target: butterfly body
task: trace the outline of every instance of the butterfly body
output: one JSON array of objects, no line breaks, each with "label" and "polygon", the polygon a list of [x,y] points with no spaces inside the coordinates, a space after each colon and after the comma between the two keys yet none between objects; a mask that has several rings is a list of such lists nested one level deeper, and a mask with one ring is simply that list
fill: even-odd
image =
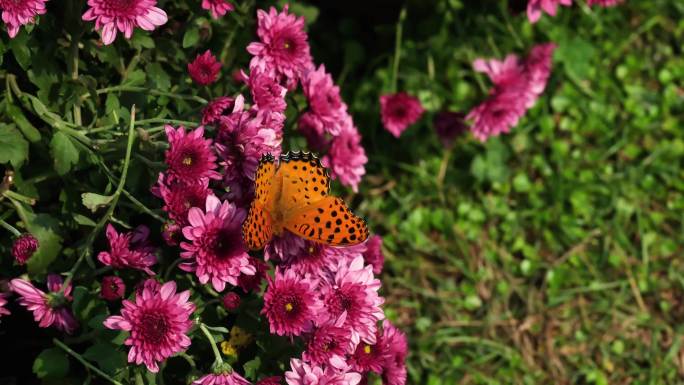
[{"label": "butterfly body", "polygon": [[248,217],[243,226],[243,237],[247,245],[252,249],[260,249],[275,235],[280,235],[287,230],[301,237],[312,241],[339,246],[353,245],[364,241],[368,235],[368,230],[364,221],[350,211],[342,199],[329,196],[329,178],[325,169],[313,154],[301,152],[291,152],[280,156],[280,164],[276,167],[275,160],[270,154],[262,157],[255,178],[255,198],[251,205]]}]

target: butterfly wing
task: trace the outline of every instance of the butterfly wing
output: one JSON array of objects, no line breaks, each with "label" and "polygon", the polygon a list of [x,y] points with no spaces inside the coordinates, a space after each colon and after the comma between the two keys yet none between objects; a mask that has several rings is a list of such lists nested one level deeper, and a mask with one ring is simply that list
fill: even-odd
[{"label": "butterfly wing", "polygon": [[270,154],[262,156],[256,172],[255,179],[255,197],[251,204],[248,215],[243,225],[242,229],[244,242],[250,249],[255,250],[261,249],[272,238],[272,218],[268,211],[272,199],[274,183],[274,177],[276,170],[274,159]]},{"label": "butterfly wing", "polygon": [[328,195],[330,186],[330,179],[325,168],[321,164],[319,159],[313,154],[302,152],[290,152],[280,157],[280,166],[277,173],[282,177],[282,195],[279,201],[280,207],[286,218],[289,212],[293,209],[306,206],[318,201]]},{"label": "butterfly wing", "polygon": [[284,227],[299,236],[309,240],[335,246],[348,246],[357,244],[366,240],[369,232],[365,221],[351,212],[345,203],[341,198],[328,196],[292,212],[285,220]]}]

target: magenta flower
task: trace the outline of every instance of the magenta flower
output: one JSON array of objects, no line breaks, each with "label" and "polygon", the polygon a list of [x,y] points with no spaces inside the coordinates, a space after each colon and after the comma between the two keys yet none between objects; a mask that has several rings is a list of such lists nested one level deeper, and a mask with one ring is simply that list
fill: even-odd
[{"label": "magenta flower", "polygon": [[361,374],[354,372],[340,371],[330,367],[324,369],[320,366],[314,365],[310,365],[298,359],[290,359],[291,370],[285,373],[286,381],[288,385],[358,385],[362,378]]},{"label": "magenta flower", "polygon": [[388,351],[387,347],[379,330],[376,334],[376,344],[371,344],[364,342],[357,344],[354,352],[350,358],[350,365],[353,370],[363,373],[370,371],[380,374],[382,373],[387,360],[391,357]]},{"label": "magenta flower", "polygon": [[[209,187],[209,178],[202,178],[193,183],[183,183],[182,181],[169,178],[164,174],[160,172],[158,183],[155,187],[154,193],[162,198],[164,202],[163,209],[174,222],[174,223],[182,228],[188,225],[187,216],[188,212],[191,207],[202,207],[206,201],[207,196],[211,194]],[[172,179],[168,183],[167,179]]]},{"label": "magenta flower", "polygon": [[110,329],[130,331],[130,335],[123,343],[129,346],[128,362],[134,362],[138,365],[144,363],[150,371],[155,373],[159,371],[158,363],[173,355],[190,347],[191,341],[187,333],[194,323],[189,319],[195,309],[195,305],[188,301],[190,294],[189,290],[176,294],[176,284],[172,281],[161,285],[152,279],[148,279],[136,296],[135,301],[124,300],[121,315],[108,317],[104,322],[104,326]]},{"label": "magenta flower", "polygon": [[365,164],[369,161],[361,144],[361,136],[349,117],[339,134],[332,139],[329,151],[322,159],[323,165],[330,169],[332,179],[339,179],[342,184],[346,186],[350,186],[354,192],[358,192],[358,185],[362,177],[365,173]]},{"label": "magenta flower", "polygon": [[11,252],[13,256],[19,265],[24,265],[28,260],[35,252],[39,246],[39,242],[31,233],[25,233],[16,238],[12,246]]},{"label": "magenta flower", "polygon": [[165,153],[166,162],[169,167],[167,184],[177,180],[187,184],[199,181],[203,178],[216,179],[220,179],[220,174],[215,170],[216,166],[216,156],[213,152],[212,143],[212,139],[204,139],[204,127],[201,126],[192,131],[186,133],[184,127],[180,126],[176,129],[170,125],[166,125],[165,129],[169,145],[169,149]]},{"label": "magenta flower", "polygon": [[241,300],[240,296],[236,293],[232,292],[230,292],[226,294],[221,298],[221,302],[226,310],[231,311],[236,309],[240,306]]},{"label": "magenta flower", "polygon": [[156,6],[156,0],[131,0],[127,1],[115,0],[88,0],[89,9],[83,14],[82,19],[86,21],[90,21],[95,20],[95,29],[100,31],[103,43],[106,45],[111,44],[115,39],[118,31],[124,34],[126,39],[130,39],[133,33],[134,28],[139,27],[147,31],[151,31],[167,22],[167,16],[165,12]]},{"label": "magenta flower", "polygon": [[555,43],[536,44],[532,49],[524,62],[525,73],[528,80],[529,99],[526,105],[527,108],[531,108],[535,103],[538,98],[544,91],[551,73],[552,61],[553,54],[557,46]]},{"label": "magenta flower", "polygon": [[332,320],[317,327],[311,332],[307,342],[306,349],[302,355],[302,359],[308,363],[321,366],[328,365],[340,370],[345,370],[348,366],[345,357],[353,348],[351,330],[343,325],[347,314],[343,313],[337,320]]},{"label": "magenta flower", "polygon": [[213,124],[217,122],[225,110],[231,109],[234,104],[235,99],[229,97],[221,96],[209,102],[206,107],[202,111],[202,119],[201,123],[204,125]]},{"label": "magenta flower", "polygon": [[39,323],[40,327],[46,328],[53,325],[59,330],[63,331],[68,334],[72,334],[78,327],[78,323],[74,317],[67,303],[72,300],[70,295],[72,287],[70,284],[65,288],[63,294],[60,294],[63,282],[61,277],[55,274],[49,274],[47,278],[47,285],[50,293],[47,294],[33,286],[29,281],[17,278],[10,281],[10,289],[21,296],[20,304],[33,312],[34,320]]},{"label": "magenta flower", "polygon": [[465,120],[465,114],[459,112],[441,111],[434,116],[433,123],[434,128],[440,142],[445,148],[451,148],[456,138],[469,130]]},{"label": "magenta flower", "polygon": [[264,295],[264,307],[261,312],[269,319],[270,332],[279,335],[296,336],[311,329],[313,322],[318,316],[322,305],[315,290],[316,283],[308,277],[300,277],[291,270],[282,271],[277,269],[274,278],[268,277],[269,285]]},{"label": "magenta flower", "polygon": [[306,138],[308,148],[314,151],[321,153],[326,152],[331,140],[320,124],[320,120],[311,112],[305,112],[300,117],[298,121],[298,129],[302,135]]},{"label": "magenta flower", "polygon": [[190,260],[178,266],[185,271],[194,272],[202,284],[210,282],[215,290],[223,291],[227,283],[236,286],[238,277],[242,274],[253,274],[257,271],[251,264],[242,237],[242,224],[246,217],[246,212],[227,201],[222,202],[216,197],[211,195],[206,198],[205,210],[195,207],[191,208],[188,215],[190,225],[183,228],[183,236],[192,243],[182,242],[180,247],[184,250],[180,257]]},{"label": "magenta flower", "polygon": [[380,306],[384,303],[384,299],[377,294],[381,285],[380,281],[374,278],[371,265],[364,266],[363,257],[359,256],[350,263],[341,261],[332,285],[323,285],[321,291],[325,305],[324,309],[329,319],[336,319],[346,312],[346,318],[344,326],[352,330],[352,340],[357,343],[361,340],[370,344],[376,344],[377,322],[384,319],[384,314]]},{"label": "magenta flower", "polygon": [[261,283],[265,280],[270,266],[266,263],[254,257],[249,257],[250,265],[254,267],[256,271],[254,274],[241,274],[238,278],[238,286],[246,293],[260,289]]},{"label": "magenta flower", "polygon": [[255,104],[257,110],[263,110],[280,113],[284,112],[287,106],[285,99],[287,89],[279,84],[273,76],[263,71],[257,70],[252,70],[247,80],[247,84],[251,91],[252,98]]},{"label": "magenta flower", "polygon": [[406,381],[406,366],[405,362],[408,350],[407,340],[405,334],[391,324],[389,321],[385,320],[383,324],[383,331],[382,342],[386,351],[387,357],[385,361],[383,373],[382,374],[383,384],[388,385],[405,385]]},{"label": "magenta flower", "polygon": [[0,293],[0,317],[4,316],[2,315],[7,315],[11,314],[9,310],[5,308],[7,301],[5,297],[8,295],[5,293]]},{"label": "magenta flower", "polygon": [[149,245],[147,241],[149,234],[149,229],[143,225],[139,226],[132,232],[123,233],[119,234],[111,224],[107,225],[106,233],[110,246],[110,252],[103,251],[98,254],[98,259],[101,263],[116,268],[131,268],[144,271],[150,275],[155,275],[150,267],[157,263],[157,259],[154,253],[156,249]]},{"label": "magenta flower", "polygon": [[382,271],[384,263],[384,255],[382,251],[382,237],[378,235],[373,235],[375,236],[370,237],[365,244],[366,249],[363,253],[363,257],[366,264],[372,265],[374,274],[379,275]]},{"label": "magenta flower", "polygon": [[466,117],[468,120],[472,120],[471,130],[475,138],[483,142],[492,136],[497,136],[503,133],[508,133],[512,127],[516,126],[519,120],[524,114],[526,110],[525,105],[526,95],[523,89],[518,91],[500,92],[495,92],[486,100],[479,105],[472,109]]},{"label": "magenta flower", "polygon": [[346,247],[335,247],[315,242],[305,241],[305,246],[296,256],[291,254],[290,258],[284,261],[284,266],[295,271],[298,275],[305,275],[309,274],[313,276],[326,277],[330,274],[331,278],[337,270],[340,261],[345,261],[350,262],[362,253],[365,249],[364,244]]},{"label": "magenta flower", "polygon": [[221,68],[221,63],[217,61],[216,57],[212,54],[210,50],[206,50],[203,54],[197,56],[194,61],[187,65],[188,71],[190,76],[194,82],[200,85],[208,85],[214,83],[218,78]]},{"label": "magenta flower", "polygon": [[292,258],[297,256],[305,250],[306,246],[306,241],[302,238],[295,235],[286,230],[279,236],[274,236],[269,243],[267,243],[264,249],[264,259],[267,261],[271,260],[277,262],[288,261]]},{"label": "magenta flower", "polygon": [[423,107],[418,99],[404,92],[385,95],[380,96],[381,114],[383,125],[392,135],[398,138],[407,127],[419,120],[424,111]]},{"label": "magenta flower", "polygon": [[102,279],[101,285],[101,289],[100,294],[103,299],[110,301],[114,301],[123,298],[125,294],[125,285],[123,281],[120,277],[114,276],[107,276]]},{"label": "magenta flower", "polygon": [[192,382],[193,385],[250,385],[250,382],[235,372],[230,373],[210,374]]},{"label": "magenta flower", "polygon": [[2,12],[2,19],[6,26],[9,37],[13,38],[18,34],[19,28],[23,25],[33,23],[36,15],[46,14],[46,9],[45,2],[48,0],[25,0],[21,1],[11,0],[0,0],[0,9]]},{"label": "magenta flower", "polygon": [[590,6],[599,5],[597,6],[606,7],[610,7],[615,6],[624,2],[624,0],[588,0],[587,3]]},{"label": "magenta flower", "polygon": [[269,376],[271,377],[266,377],[259,380],[256,385],[280,385],[281,383],[281,377],[279,376]]},{"label": "magenta flower", "polygon": [[545,12],[551,16],[555,16],[559,5],[569,6],[572,4],[572,0],[528,0],[527,11],[528,18],[531,23],[536,23],[540,18],[542,14],[542,11]]},{"label": "magenta flower", "polygon": [[267,14],[264,10],[257,10],[258,27],[257,31],[260,41],[249,44],[246,50],[254,56],[250,63],[250,70],[256,69],[266,72],[280,80],[284,76],[289,89],[294,89],[298,80],[309,70],[313,68],[313,64],[307,35],[304,29],[304,18],[288,13],[287,4],[280,13],[272,6]]},{"label": "magenta flower", "polygon": [[335,135],[339,134],[347,114],[347,107],[341,99],[339,87],[335,85],[331,76],[325,70],[325,66],[321,65],[317,70],[308,72],[302,81],[303,89],[309,103],[310,111],[306,113],[311,124],[315,127],[317,132]]},{"label": "magenta flower", "polygon": [[233,4],[226,0],[203,0],[201,5],[204,10],[209,10],[211,14],[213,19],[219,19],[227,13],[233,11],[235,8]]}]

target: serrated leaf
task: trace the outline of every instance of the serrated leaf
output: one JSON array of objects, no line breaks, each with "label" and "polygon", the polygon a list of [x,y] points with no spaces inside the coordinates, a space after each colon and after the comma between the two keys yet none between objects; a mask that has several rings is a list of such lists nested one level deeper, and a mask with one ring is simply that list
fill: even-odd
[{"label": "serrated leaf", "polygon": [[56,379],[64,377],[69,372],[69,361],[67,355],[61,350],[57,348],[51,348],[42,351],[35,360],[33,364],[33,371],[38,378]]},{"label": "serrated leaf", "polygon": [[13,121],[19,128],[23,134],[29,141],[33,143],[39,141],[41,138],[41,134],[28,120],[21,109],[21,108],[11,104],[8,104],[7,108],[7,112],[10,118],[11,117]]},{"label": "serrated leaf", "polygon": [[100,208],[108,206],[114,196],[106,195],[108,196],[92,193],[82,193],[82,201],[83,205],[90,209],[93,213],[100,209]]},{"label": "serrated leaf", "polygon": [[50,144],[51,154],[53,158],[54,167],[59,175],[63,175],[69,172],[74,165],[79,161],[79,153],[77,148],[73,143],[69,136],[61,132],[58,132],[54,134]]},{"label": "serrated leaf", "polygon": [[39,247],[27,263],[28,272],[33,275],[45,272],[50,263],[58,256],[62,248],[62,237],[58,235],[59,223],[56,219],[47,214],[34,215],[28,215],[29,219],[28,230],[39,240]]},{"label": "serrated leaf", "polygon": [[191,27],[187,29],[184,35],[182,45],[183,48],[188,48],[193,46],[197,44],[199,40],[199,30],[196,26],[191,26]]},{"label": "serrated leaf", "polygon": [[160,63],[151,63],[146,66],[146,70],[148,75],[147,78],[154,83],[155,88],[162,90],[166,90],[170,88],[171,84],[171,80],[169,76],[162,67]]},{"label": "serrated leaf", "polygon": [[0,124],[0,164],[11,163],[16,168],[20,168],[23,163],[28,157],[28,143],[19,131],[13,125]]},{"label": "serrated leaf", "polygon": [[28,69],[31,63],[31,53],[27,43],[29,36],[27,32],[20,32],[17,36],[9,41],[9,45],[10,49],[13,53],[16,60],[24,71]]}]

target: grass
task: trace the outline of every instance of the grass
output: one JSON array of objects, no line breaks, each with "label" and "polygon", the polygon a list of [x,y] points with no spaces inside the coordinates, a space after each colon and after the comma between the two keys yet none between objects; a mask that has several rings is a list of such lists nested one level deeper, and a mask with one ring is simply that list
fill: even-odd
[{"label": "grass", "polygon": [[[420,96],[427,106],[465,110],[485,95],[466,65],[476,56],[497,56],[497,52],[523,52],[535,42],[552,40],[559,43],[552,78],[544,96],[511,134],[479,144],[470,137],[461,138],[451,151],[439,147],[427,117],[396,141],[384,133],[366,134],[370,163],[360,209],[384,238],[387,258],[383,279],[389,317],[408,332],[411,346],[409,384],[670,384],[684,381],[684,267],[682,260],[684,201],[684,130],[684,61],[681,57],[684,6],[667,1],[630,2],[616,9],[564,8],[556,19],[546,17],[533,28],[520,15],[503,27],[500,12],[474,14],[456,8],[423,21],[409,10],[404,40],[400,87]],[[390,76],[386,68],[377,70],[367,86],[360,85],[352,97],[352,109],[367,122],[364,105]],[[491,44],[464,30],[474,25],[489,31]],[[424,62],[429,55],[435,61],[436,79],[430,84]],[[422,44],[418,26],[432,23],[430,44]],[[381,130],[376,120],[366,131]],[[505,32],[510,26],[518,35]],[[439,38],[445,32],[451,41]]]}]

